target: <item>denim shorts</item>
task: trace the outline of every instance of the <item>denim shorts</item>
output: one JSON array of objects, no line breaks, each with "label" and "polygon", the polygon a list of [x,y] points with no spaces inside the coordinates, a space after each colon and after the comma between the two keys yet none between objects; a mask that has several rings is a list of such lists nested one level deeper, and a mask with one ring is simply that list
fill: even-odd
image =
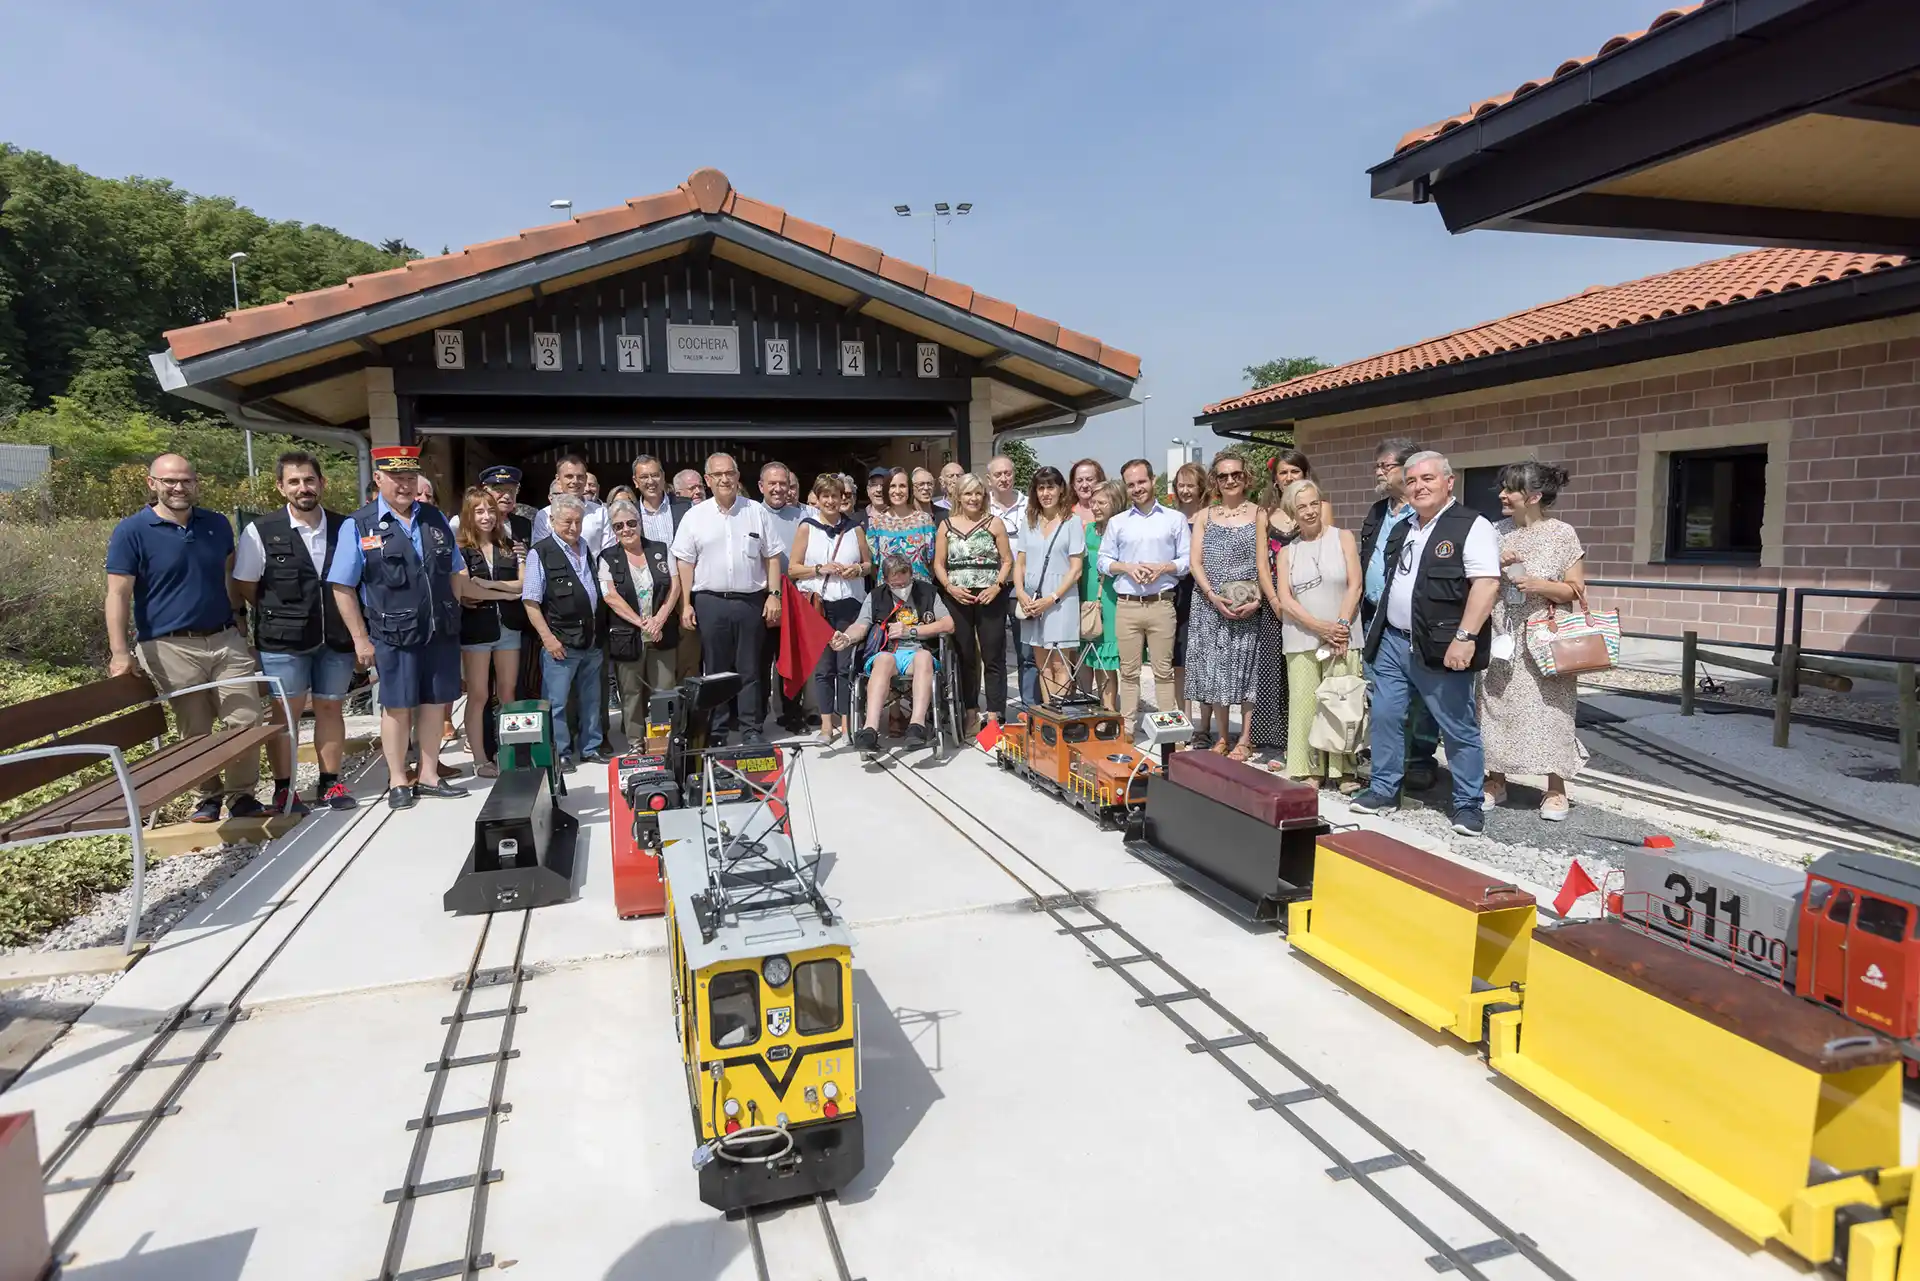
[{"label": "denim shorts", "polygon": [[472,644],[463,644],[459,647],[463,653],[499,652],[516,652],[522,648],[522,632],[502,626],[499,637],[495,641]]},{"label": "denim shorts", "polygon": [[323,646],[304,652],[260,651],[260,670],[267,675],[279,678],[288,700],[296,700],[310,692],[316,699],[341,700],[346,697],[355,672],[355,655],[351,652],[338,652]]}]

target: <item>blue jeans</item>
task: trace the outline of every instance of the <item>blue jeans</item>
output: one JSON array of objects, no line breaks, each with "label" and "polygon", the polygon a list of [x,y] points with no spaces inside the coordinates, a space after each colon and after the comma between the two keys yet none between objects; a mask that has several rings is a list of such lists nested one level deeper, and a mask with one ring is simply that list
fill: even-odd
[{"label": "blue jeans", "polygon": [[1008,628],[1008,638],[1014,649],[1017,658],[1019,687],[1022,702],[1036,707],[1041,703],[1037,666],[1034,659],[1032,647],[1020,643],[1020,630],[1022,621],[1010,605],[1006,613]]},{"label": "blue jeans", "polygon": [[1484,758],[1474,691],[1475,673],[1428,667],[1413,653],[1409,637],[1389,627],[1385,629],[1372,666],[1371,741],[1373,755],[1371,792],[1382,797],[1398,797],[1404,776],[1409,708],[1424,705],[1435,720],[1447,746],[1454,810],[1478,812],[1483,808]]},{"label": "blue jeans", "polygon": [[[1416,700],[1409,706],[1406,726],[1404,761],[1406,770],[1421,766],[1431,774],[1437,773],[1436,751],[1439,740],[1439,730],[1425,704]],[[1370,687],[1376,683],[1373,664],[1363,662],[1363,675]]]},{"label": "blue jeans", "polygon": [[543,650],[541,654],[542,690],[552,709],[551,721],[556,757],[573,756],[568,711],[569,696],[577,691],[580,734],[579,755],[588,755],[603,748],[604,697],[601,693],[600,677],[604,656],[599,649],[581,650],[567,647],[565,659],[556,660]]}]

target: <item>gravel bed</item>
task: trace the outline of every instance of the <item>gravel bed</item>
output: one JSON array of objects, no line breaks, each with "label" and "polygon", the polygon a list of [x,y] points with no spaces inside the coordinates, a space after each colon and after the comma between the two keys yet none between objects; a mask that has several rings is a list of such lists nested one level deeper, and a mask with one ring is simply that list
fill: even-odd
[{"label": "gravel bed", "polygon": [[[1818,689],[1803,689],[1794,698],[1793,709],[1798,714],[1844,719],[1877,726],[1898,727],[1898,709],[1893,703],[1880,699],[1856,697]],[[1581,689],[1678,695],[1681,681],[1676,673],[1641,669],[1617,668],[1607,672],[1580,676]],[[1711,696],[1697,692],[1698,699],[1772,712],[1774,699],[1763,684],[1719,680],[1719,690]]]}]

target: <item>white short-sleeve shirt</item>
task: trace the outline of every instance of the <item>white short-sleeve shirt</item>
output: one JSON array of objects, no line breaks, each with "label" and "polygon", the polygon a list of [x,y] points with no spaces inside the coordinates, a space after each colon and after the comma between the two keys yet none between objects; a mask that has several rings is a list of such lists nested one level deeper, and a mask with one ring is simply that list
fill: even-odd
[{"label": "white short-sleeve shirt", "polygon": [[[264,575],[264,545],[255,523],[250,523],[242,534],[235,548],[233,577],[236,582],[257,583]],[[301,539],[313,561],[315,572],[324,579],[327,550],[327,523],[323,511],[318,525],[310,528],[295,517],[291,521],[292,528]],[[294,516],[289,506],[289,516]]]},{"label": "white short-sleeve shirt", "polygon": [[693,506],[682,519],[670,550],[675,561],[693,565],[692,590],[742,593],[764,591],[768,586],[766,559],[783,554],[786,545],[765,508],[758,502],[738,495],[730,508],[723,511],[715,499],[709,498]]},{"label": "white short-sleeve shirt", "polygon": [[[1386,603],[1388,624],[1403,631],[1410,630],[1412,601],[1425,544],[1434,522],[1421,523],[1416,511],[1409,519],[1407,535],[1401,551],[1401,559],[1388,590]],[[1468,579],[1498,578],[1500,574],[1498,540],[1491,524],[1482,516],[1476,516],[1469,530],[1462,552],[1464,571]]]}]

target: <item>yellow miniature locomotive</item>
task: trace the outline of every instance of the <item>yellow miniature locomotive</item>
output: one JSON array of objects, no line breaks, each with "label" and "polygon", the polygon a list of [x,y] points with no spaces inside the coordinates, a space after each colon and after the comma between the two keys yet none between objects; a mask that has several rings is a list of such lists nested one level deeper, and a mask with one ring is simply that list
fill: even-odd
[{"label": "yellow miniature locomotive", "polygon": [[[816,886],[812,868],[797,858],[785,805],[772,804],[773,789],[738,776],[752,800],[668,810],[660,815],[674,1014],[695,1134],[701,1200],[727,1213],[837,1191],[861,1171],[864,1161],[862,1124],[858,1109],[860,1050],[852,976],[852,936]],[[715,777],[702,790],[711,798],[729,780]],[[708,761],[707,772],[726,772],[726,765]]]}]

